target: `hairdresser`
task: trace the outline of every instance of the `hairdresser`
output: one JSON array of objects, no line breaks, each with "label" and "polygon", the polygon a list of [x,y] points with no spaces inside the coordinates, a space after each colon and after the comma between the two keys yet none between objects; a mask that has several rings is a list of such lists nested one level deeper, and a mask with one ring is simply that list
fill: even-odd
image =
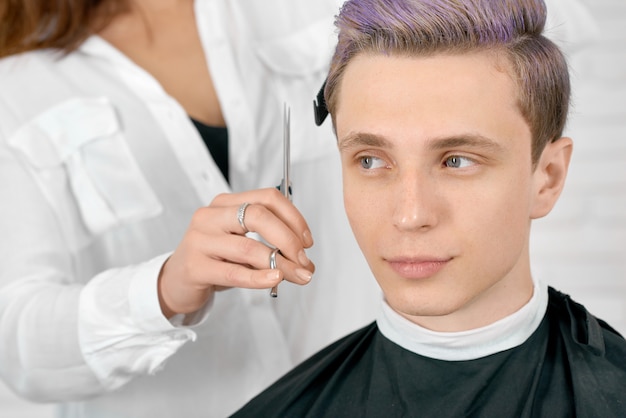
[{"label": "hairdresser", "polygon": [[[0,242],[0,377],[19,395],[33,401],[58,403],[60,417],[220,417],[230,414],[291,367],[332,340],[374,319],[380,293],[350,232],[342,205],[338,155],[329,122],[317,129],[313,122],[313,99],[322,84],[334,46],[333,19],[340,5],[337,1],[273,0],[136,0],[64,1],[13,0],[0,4]],[[290,106],[292,203],[276,189],[282,179],[283,104]],[[278,298],[270,298],[269,289],[278,285]]]}]

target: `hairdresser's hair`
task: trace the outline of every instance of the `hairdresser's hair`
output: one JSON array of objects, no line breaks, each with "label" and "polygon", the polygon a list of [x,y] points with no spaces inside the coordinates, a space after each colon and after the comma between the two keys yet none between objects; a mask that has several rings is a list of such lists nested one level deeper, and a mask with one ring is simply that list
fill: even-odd
[{"label": "hairdresser's hair", "polygon": [[530,127],[533,138],[532,149],[533,163],[536,163],[546,144],[561,137],[567,117],[570,95],[570,84],[567,64],[562,53],[555,44],[542,35],[546,18],[546,6],[541,0],[350,0],[342,6],[335,23],[339,31],[337,47],[333,57],[325,89],[325,101],[334,123],[341,79],[349,62],[358,54],[391,54],[405,56],[425,56],[443,53],[459,54],[477,51],[491,51],[505,58],[508,71],[519,88],[518,104],[522,114]]},{"label": "hairdresser's hair", "polygon": [[127,0],[0,0],[0,57],[38,49],[53,48],[67,53],[78,47],[87,37],[105,27],[114,16],[128,9]]}]

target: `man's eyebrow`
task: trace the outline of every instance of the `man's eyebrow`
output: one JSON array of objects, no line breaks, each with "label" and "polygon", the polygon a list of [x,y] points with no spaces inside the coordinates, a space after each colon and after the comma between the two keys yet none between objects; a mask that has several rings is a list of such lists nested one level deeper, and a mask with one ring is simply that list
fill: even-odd
[{"label": "man's eyebrow", "polygon": [[[469,133],[430,139],[427,143],[428,148],[433,151],[462,147],[470,147],[496,151],[501,151],[503,146],[494,140],[479,134],[469,134]],[[380,148],[393,148],[393,143],[381,135],[369,133],[357,132],[352,133],[341,139],[338,146],[341,151],[353,147],[369,146]]]},{"label": "man's eyebrow", "polygon": [[441,150],[462,147],[470,147],[496,151],[500,151],[503,149],[502,145],[494,140],[479,134],[461,134],[448,137],[435,138],[428,141],[428,148],[432,150]]},{"label": "man's eyebrow", "polygon": [[391,148],[393,147],[392,143],[383,136],[377,134],[358,132],[354,133],[351,133],[346,136],[340,140],[338,146],[340,151],[354,147],[367,146],[375,147],[380,148]]}]

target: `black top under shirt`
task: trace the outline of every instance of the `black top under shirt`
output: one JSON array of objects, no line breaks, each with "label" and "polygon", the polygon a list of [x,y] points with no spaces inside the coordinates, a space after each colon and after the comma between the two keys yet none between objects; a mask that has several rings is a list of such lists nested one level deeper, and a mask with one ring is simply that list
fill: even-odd
[{"label": "black top under shirt", "polygon": [[216,164],[224,176],[227,182],[229,182],[229,168],[228,135],[228,131],[226,127],[219,127],[209,126],[192,118],[190,118],[198,131]]},{"label": "black top under shirt", "polygon": [[604,322],[594,317],[567,296],[550,288],[548,310],[539,327],[522,345],[478,359],[463,361],[445,361],[425,357],[400,347],[382,335],[375,322],[331,345],[300,365],[238,411],[233,417],[351,417],[368,418],[417,417],[461,417],[500,418],[539,417],[551,418],[578,417],[626,417],[626,341]]}]

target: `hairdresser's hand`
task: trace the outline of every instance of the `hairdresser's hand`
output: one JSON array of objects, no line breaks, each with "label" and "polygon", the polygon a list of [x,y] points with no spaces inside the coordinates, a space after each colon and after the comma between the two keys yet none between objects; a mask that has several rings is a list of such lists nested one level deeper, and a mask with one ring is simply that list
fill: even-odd
[{"label": "hairdresser's hand", "polygon": [[[159,297],[163,313],[168,317],[178,313],[191,313],[201,308],[216,290],[232,287],[268,289],[285,280],[298,284],[306,284],[310,280],[315,268],[305,255],[305,248],[311,247],[313,242],[309,228],[299,211],[275,187],[235,194],[222,194],[217,196],[208,207],[204,207],[196,211],[181,243],[164,265],[159,278]],[[276,257],[277,269],[270,269],[270,256],[272,249],[263,243],[245,236],[246,232],[239,221],[239,210],[243,202],[249,203],[244,212],[244,225],[249,231],[258,233],[269,243],[281,251]]]}]

